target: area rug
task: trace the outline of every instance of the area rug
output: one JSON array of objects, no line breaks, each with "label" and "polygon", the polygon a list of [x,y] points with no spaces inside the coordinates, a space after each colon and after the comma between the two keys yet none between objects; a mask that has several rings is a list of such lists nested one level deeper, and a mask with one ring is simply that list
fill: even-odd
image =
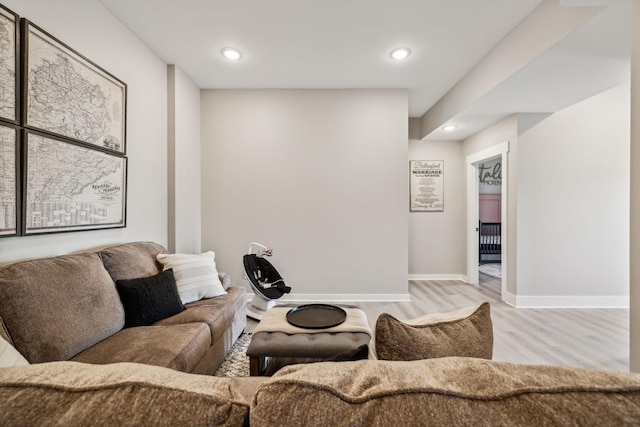
[{"label": "area rug", "polygon": [[483,264],[479,266],[479,270],[480,272],[493,277],[498,278],[502,278],[502,267],[501,263],[490,263],[486,264]]},{"label": "area rug", "polygon": [[245,354],[251,340],[252,333],[243,333],[233,345],[232,347],[225,357],[223,362],[213,376],[224,377],[248,377],[250,373],[249,368],[249,357]]}]

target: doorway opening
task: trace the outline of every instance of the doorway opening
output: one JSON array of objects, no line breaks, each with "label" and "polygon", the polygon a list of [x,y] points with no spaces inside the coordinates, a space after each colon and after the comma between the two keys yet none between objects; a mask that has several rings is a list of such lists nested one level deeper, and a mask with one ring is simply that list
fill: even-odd
[{"label": "doorway opening", "polygon": [[478,221],[479,237],[479,284],[494,283],[496,279],[501,280],[502,276],[501,260],[502,252],[501,238],[502,216],[501,202],[502,196],[502,158],[499,156],[476,164],[479,192],[478,207],[479,223]]},{"label": "doorway opening", "polygon": [[[497,264],[496,261],[500,261],[500,278],[495,280],[500,280],[500,290],[501,298],[504,302],[507,295],[507,279],[508,255],[507,248],[508,224],[507,220],[508,192],[507,182],[508,170],[507,160],[509,149],[509,142],[507,141],[486,150],[467,156],[467,278],[469,284],[480,284],[480,265]],[[494,195],[483,196],[481,201],[481,171],[485,177],[485,181],[492,180],[492,187],[496,184],[496,177],[500,176],[500,190],[499,197],[495,196],[496,189],[489,190],[483,189],[484,194],[493,190]],[[481,236],[481,230],[483,223],[487,224]],[[499,162],[500,167],[493,166]],[[481,205],[483,213],[481,217]]]}]

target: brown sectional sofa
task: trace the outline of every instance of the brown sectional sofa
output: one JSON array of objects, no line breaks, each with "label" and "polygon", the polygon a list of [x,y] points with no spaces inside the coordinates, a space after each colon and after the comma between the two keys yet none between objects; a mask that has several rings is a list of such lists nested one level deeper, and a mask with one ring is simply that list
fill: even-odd
[{"label": "brown sectional sofa", "polygon": [[223,425],[232,426],[469,426],[640,426],[640,374],[604,372],[573,368],[516,365],[469,357],[445,357],[405,362],[374,360],[347,362],[326,362],[286,366],[272,377],[222,378],[210,376],[245,326],[245,290],[227,286],[229,294],[189,304],[187,310],[148,326],[123,329],[123,312],[113,282],[118,279],[152,276],[161,270],[154,257],[165,249],[158,244],[137,242],[96,252],[23,262],[0,267],[0,335],[10,342],[33,364],[0,369],[0,425],[117,426]]},{"label": "brown sectional sofa", "polygon": [[106,365],[92,365],[73,362],[56,362],[0,369],[0,426],[44,425],[75,426],[138,426],[211,425],[273,427],[278,426],[596,426],[636,426],[640,424],[640,375],[591,371],[585,369],[518,365],[488,361],[483,359],[449,357],[406,362],[370,360],[353,362],[327,362],[287,366],[271,377],[222,378],[184,373],[154,366],[126,363]]},{"label": "brown sectional sofa", "polygon": [[225,295],[188,304],[183,312],[147,326],[124,328],[124,312],[115,284],[116,280],[154,276],[163,269],[156,259],[156,254],[168,252],[160,245],[149,242],[134,242],[105,249],[101,251],[20,262],[0,267],[0,334],[16,348],[30,363],[37,363],[68,360],[96,364],[131,362],[160,366],[191,373],[213,374],[232,345],[242,332],[246,324],[246,292],[244,288],[229,287],[229,276],[220,277],[227,291]]}]

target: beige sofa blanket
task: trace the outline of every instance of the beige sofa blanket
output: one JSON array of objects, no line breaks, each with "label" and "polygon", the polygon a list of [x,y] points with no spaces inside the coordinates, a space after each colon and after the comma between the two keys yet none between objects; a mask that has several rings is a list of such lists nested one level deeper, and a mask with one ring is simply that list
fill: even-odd
[{"label": "beige sofa blanket", "polygon": [[346,332],[357,333],[365,333],[371,336],[372,334],[366,315],[362,310],[355,308],[343,308],[346,313],[346,318],[343,323],[334,327],[322,329],[307,329],[294,326],[289,323],[286,318],[286,314],[293,307],[278,307],[276,306],[266,312],[262,319],[255,329],[254,334],[261,332],[282,332],[288,334],[338,333]]}]

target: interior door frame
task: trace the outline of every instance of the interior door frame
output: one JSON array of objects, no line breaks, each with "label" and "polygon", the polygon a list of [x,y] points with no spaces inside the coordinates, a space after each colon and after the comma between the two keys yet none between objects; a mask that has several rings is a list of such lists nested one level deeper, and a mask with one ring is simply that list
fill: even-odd
[{"label": "interior door frame", "polygon": [[468,155],[466,160],[467,170],[467,283],[477,285],[479,282],[479,236],[478,232],[479,210],[479,182],[477,165],[480,162],[495,158],[501,157],[502,166],[501,207],[502,224],[501,229],[501,261],[502,267],[501,298],[504,302],[507,295],[508,265],[508,206],[508,166],[509,140],[490,148]]}]

